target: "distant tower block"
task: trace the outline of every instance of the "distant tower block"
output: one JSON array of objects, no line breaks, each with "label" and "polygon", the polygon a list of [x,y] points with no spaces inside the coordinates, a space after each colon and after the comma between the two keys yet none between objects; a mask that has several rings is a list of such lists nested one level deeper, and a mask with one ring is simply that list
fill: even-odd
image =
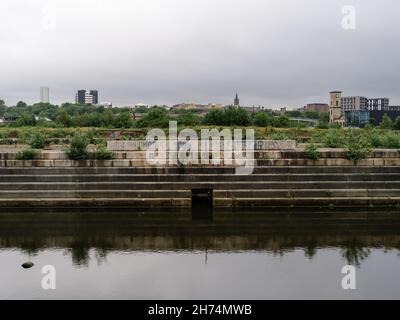
[{"label": "distant tower block", "polygon": [[41,87],[40,90],[40,102],[43,103],[50,103],[49,96],[49,88],[47,87]]},{"label": "distant tower block", "polygon": [[240,102],[239,99],[237,92],[234,100],[234,106],[240,106]]},{"label": "distant tower block", "polygon": [[78,90],[75,96],[75,103],[78,104],[94,104],[94,105],[98,104],[98,96],[99,98],[98,91],[96,90]]}]

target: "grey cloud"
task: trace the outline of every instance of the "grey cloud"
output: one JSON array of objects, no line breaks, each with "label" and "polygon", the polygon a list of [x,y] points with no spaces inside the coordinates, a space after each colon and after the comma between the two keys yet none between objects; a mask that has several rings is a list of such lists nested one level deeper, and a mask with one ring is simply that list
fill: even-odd
[{"label": "grey cloud", "polygon": [[[395,0],[351,0],[357,11],[357,30],[346,31],[341,28],[342,7],[350,1],[294,0],[89,0],[43,0],[39,1],[19,0],[2,0],[0,4],[1,17],[0,22],[0,97],[10,104],[21,99],[32,103],[38,100],[40,86],[50,86],[52,102],[72,101],[76,90],[80,88],[94,88],[100,90],[100,100],[113,102],[118,105],[128,105],[140,102],[173,104],[186,101],[204,103],[213,102],[230,103],[237,90],[243,103],[249,105],[286,106],[301,106],[308,102],[327,101],[329,89],[342,89],[348,94],[390,97],[393,104],[400,104],[399,47],[400,24],[399,15],[400,3]],[[43,29],[43,19],[54,19],[55,29]]]}]

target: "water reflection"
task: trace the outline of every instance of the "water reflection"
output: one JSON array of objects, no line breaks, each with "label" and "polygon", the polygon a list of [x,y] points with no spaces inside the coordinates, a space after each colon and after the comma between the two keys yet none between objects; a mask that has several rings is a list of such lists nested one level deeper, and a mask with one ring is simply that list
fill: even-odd
[{"label": "water reflection", "polygon": [[314,259],[320,249],[333,248],[340,249],[341,255],[349,264],[359,266],[369,257],[372,248],[382,248],[386,250],[400,250],[400,215],[396,212],[336,212],[290,212],[286,214],[271,212],[215,212],[213,221],[192,220],[190,212],[141,212],[123,211],[93,212],[64,212],[0,212],[0,248],[19,250],[30,255],[35,255],[42,251],[52,249],[63,249],[71,258],[74,265],[82,267],[88,266],[92,256],[101,264],[105,262],[110,252],[146,252],[204,252],[206,261],[209,252],[246,252],[250,251],[265,252],[283,256],[289,252],[301,249],[308,259]]}]

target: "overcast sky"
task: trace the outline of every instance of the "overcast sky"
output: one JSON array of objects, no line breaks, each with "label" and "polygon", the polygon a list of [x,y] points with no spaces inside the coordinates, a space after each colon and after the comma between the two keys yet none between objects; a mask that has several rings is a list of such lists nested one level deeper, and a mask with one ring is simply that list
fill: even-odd
[{"label": "overcast sky", "polygon": [[[51,103],[73,101],[76,89],[99,89],[100,101],[110,101],[116,105],[151,104],[172,104],[184,102],[231,104],[237,91],[243,105],[290,106],[296,107],[312,102],[328,102],[328,91],[342,89],[346,95],[385,96],[391,98],[391,105],[400,104],[400,0],[136,0],[0,0],[0,97],[10,105],[22,100],[31,103],[39,100],[39,86],[50,86]],[[343,5],[353,5],[356,10],[356,30],[342,29]]]}]

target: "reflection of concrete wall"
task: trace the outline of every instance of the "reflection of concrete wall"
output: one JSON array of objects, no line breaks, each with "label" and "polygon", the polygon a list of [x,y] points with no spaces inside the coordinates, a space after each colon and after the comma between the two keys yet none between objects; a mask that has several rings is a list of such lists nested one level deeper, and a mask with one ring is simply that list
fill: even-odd
[{"label": "reflection of concrete wall", "polygon": [[301,213],[280,215],[255,212],[235,213],[215,213],[214,221],[192,222],[189,214],[180,213],[167,216],[163,213],[147,214],[146,218],[130,213],[95,214],[91,213],[80,214],[71,212],[51,214],[41,213],[34,214],[20,213],[0,214],[0,247],[36,249],[45,248],[92,248],[116,250],[216,250],[220,251],[261,250],[276,252],[314,246],[323,247],[344,247],[348,246],[400,248],[400,216],[387,212],[384,216],[375,213],[354,211],[350,214],[331,211],[327,213]]},{"label": "reflection of concrete wall", "polygon": [[168,251],[176,251],[181,250],[194,251],[198,250],[223,251],[249,251],[251,250],[277,252],[292,250],[299,248],[306,248],[314,244],[320,248],[331,247],[339,248],[354,245],[358,247],[374,247],[395,248],[400,250],[400,235],[393,235],[382,236],[364,235],[357,236],[347,235],[318,235],[302,236],[298,235],[264,236],[253,235],[233,236],[193,236],[193,237],[181,235],[169,236],[157,235],[147,236],[143,235],[139,236],[102,236],[101,238],[86,236],[81,237],[69,236],[49,236],[41,238],[18,236],[0,236],[0,247],[5,248],[37,249],[48,248],[63,248],[67,249],[80,247],[85,248],[92,248],[112,250],[141,251],[157,251],[161,250]]}]

